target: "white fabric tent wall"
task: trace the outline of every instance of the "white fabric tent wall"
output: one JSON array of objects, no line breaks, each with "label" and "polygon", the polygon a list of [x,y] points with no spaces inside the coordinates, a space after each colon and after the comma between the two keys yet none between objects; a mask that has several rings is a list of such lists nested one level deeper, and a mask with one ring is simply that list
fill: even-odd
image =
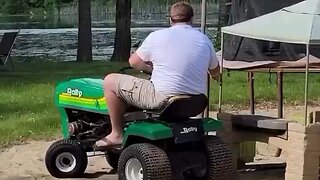
[{"label": "white fabric tent wall", "polygon": [[[309,46],[311,45],[320,44],[320,0],[307,0],[296,4],[271,13],[255,18],[246,21],[222,28],[221,45],[221,50],[223,55],[223,35],[224,33],[238,36],[262,40],[281,42],[289,43],[304,44],[306,45],[306,55],[307,59],[306,66],[305,93],[305,125],[308,124],[307,118],[308,116],[307,104],[308,98],[308,82],[309,60]],[[222,80],[220,80],[219,101],[219,111],[221,111],[222,93]],[[223,70],[223,58],[222,56],[220,73],[222,74]]]}]

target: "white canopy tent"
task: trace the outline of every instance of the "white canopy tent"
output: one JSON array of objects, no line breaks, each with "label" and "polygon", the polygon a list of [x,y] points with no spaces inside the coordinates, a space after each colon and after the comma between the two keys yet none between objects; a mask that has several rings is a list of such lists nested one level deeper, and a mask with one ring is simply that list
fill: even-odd
[{"label": "white canopy tent", "polygon": [[[307,124],[307,118],[308,82],[309,60],[309,45],[320,45],[320,0],[307,0],[294,5],[293,5],[271,13],[236,24],[229,26],[223,27],[221,31],[222,35],[222,55],[223,53],[223,35],[224,33],[248,38],[271,41],[280,42],[300,44],[306,44],[306,55],[307,59],[306,66],[305,93],[305,124]],[[219,105],[219,110],[221,110],[222,94],[222,85],[220,80]],[[223,70],[223,58],[222,56],[221,65],[221,75]]]},{"label": "white canopy tent", "polygon": [[307,0],[299,3],[265,15],[236,24],[222,28],[222,32],[234,35],[256,39],[281,42],[303,44],[309,44],[320,43],[320,0]]}]

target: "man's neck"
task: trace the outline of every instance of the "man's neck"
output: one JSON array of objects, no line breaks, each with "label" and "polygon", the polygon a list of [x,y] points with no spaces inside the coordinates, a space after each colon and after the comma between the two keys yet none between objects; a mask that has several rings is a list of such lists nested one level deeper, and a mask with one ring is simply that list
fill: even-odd
[{"label": "man's neck", "polygon": [[182,26],[180,25],[185,26],[191,26],[191,22],[181,22],[177,23],[174,23],[170,26]]}]

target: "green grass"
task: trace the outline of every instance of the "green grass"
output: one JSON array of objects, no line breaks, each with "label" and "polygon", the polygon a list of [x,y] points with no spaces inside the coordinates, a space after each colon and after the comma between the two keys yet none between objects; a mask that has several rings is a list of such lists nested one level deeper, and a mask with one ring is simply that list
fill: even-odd
[{"label": "green grass", "polygon": [[[116,72],[119,68],[128,65],[125,63],[96,62],[87,64],[70,62],[66,63],[47,63],[32,63],[16,64],[16,72],[0,72],[0,147],[7,146],[27,140],[32,139],[40,139],[55,138],[60,135],[59,125],[60,125],[59,115],[54,105],[53,99],[54,86],[57,81],[67,79],[73,77],[102,77],[106,74],[112,72]],[[229,77],[225,76],[223,86],[224,91],[223,96],[223,102],[227,105],[234,105],[238,107],[246,106],[248,103],[247,90],[247,78],[246,73],[240,72],[231,72]],[[285,74],[284,93],[286,103],[295,104],[302,103],[304,98],[304,74]],[[255,83],[256,99],[259,103],[276,101],[276,83],[275,75],[271,76],[271,84],[269,81],[269,74],[265,73],[255,75]],[[313,102],[318,102],[320,95],[320,77],[315,74],[310,74],[310,89],[309,94]],[[211,85],[211,107],[215,108],[217,103],[218,95],[218,86],[214,81]]]},{"label": "green grass", "polygon": [[[246,72],[232,71],[229,77],[225,73],[223,80],[223,87],[222,104],[230,107],[241,108],[248,107],[249,103],[249,91],[248,87],[247,74]],[[262,73],[256,73],[254,76],[254,81],[255,101],[257,104],[270,103],[276,105],[277,98],[277,94],[276,74]],[[304,103],[304,99],[305,73],[285,73],[283,79],[283,93],[284,103],[290,105],[301,105]],[[308,94],[309,98],[309,103],[314,104],[318,104],[320,99],[320,77],[317,73],[309,74],[309,90]],[[212,90],[210,94],[211,95],[210,102],[211,108],[216,109],[218,100],[218,90],[219,88],[217,82],[211,82],[211,88]]]},{"label": "green grass", "polygon": [[29,63],[27,64],[17,64],[16,71],[14,72],[0,72],[0,85],[1,83],[0,93],[0,147],[6,146],[23,141],[27,139],[35,139],[52,138],[59,135],[59,116],[54,105],[53,96],[55,83],[60,80],[64,80],[73,77],[103,77],[104,74],[117,71],[120,67],[127,66],[123,63],[91,63],[87,64],[79,63]]}]

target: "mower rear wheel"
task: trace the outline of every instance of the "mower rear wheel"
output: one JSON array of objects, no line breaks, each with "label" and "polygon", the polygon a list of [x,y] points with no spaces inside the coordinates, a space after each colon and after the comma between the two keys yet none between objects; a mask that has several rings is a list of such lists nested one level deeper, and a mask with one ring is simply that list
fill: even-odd
[{"label": "mower rear wheel", "polygon": [[213,136],[211,137],[209,136],[206,142],[206,147],[208,155],[208,178],[206,179],[214,180],[218,180],[222,179],[224,180],[228,179],[228,180],[233,178],[234,176],[234,171],[232,167],[232,153],[230,147],[227,146],[220,138]]},{"label": "mower rear wheel", "polygon": [[124,150],[121,155],[119,161],[119,165],[118,169],[119,179],[122,180],[140,179],[147,180],[171,180],[171,169],[169,159],[165,151],[154,145],[145,143],[141,144],[135,144],[131,145]]},{"label": "mower rear wheel", "polygon": [[69,139],[62,139],[52,144],[48,150],[47,151],[45,158],[45,163],[48,170],[51,175],[57,178],[73,178],[81,176],[84,172],[87,166],[88,162],[86,153],[77,141]]},{"label": "mower rear wheel", "polygon": [[118,169],[118,165],[120,154],[115,153],[111,151],[107,151],[105,156],[108,163],[114,170],[117,170]]}]

